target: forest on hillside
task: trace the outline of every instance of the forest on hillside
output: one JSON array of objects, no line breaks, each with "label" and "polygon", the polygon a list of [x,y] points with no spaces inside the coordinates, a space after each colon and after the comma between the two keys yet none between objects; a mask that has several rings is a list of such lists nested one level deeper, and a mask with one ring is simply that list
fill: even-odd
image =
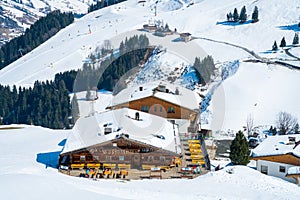
[{"label": "forest on hillside", "polygon": [[58,10],[51,12],[44,17],[41,18],[33,24],[30,28],[26,29],[25,33],[18,37],[13,39],[7,43],[0,47],[0,69],[1,69],[13,62],[22,56],[28,53],[41,44],[46,41],[54,35],[60,30],[64,28],[70,24],[74,21],[74,17],[72,13],[62,13]]},{"label": "forest on hillside", "polygon": [[42,82],[36,81],[33,87],[23,88],[14,86],[11,88],[8,86],[0,86],[0,124],[29,124],[51,128],[55,129],[59,129],[70,128],[70,122],[68,118],[71,116],[71,109],[70,102],[69,93],[65,86],[64,81],[60,81],[57,85],[55,82],[51,81]]},{"label": "forest on hillside", "polygon": [[126,1],[126,0],[101,0],[102,1],[98,1],[94,4],[90,5],[88,9],[88,13],[93,12],[93,11],[101,9],[105,7],[119,3]]},{"label": "forest on hillside", "polygon": [[[148,60],[152,53],[154,47],[149,46],[149,39],[144,35],[135,35],[122,41],[118,49],[118,55],[115,54],[113,49],[105,48],[107,49],[101,49],[97,52],[90,55],[90,62],[83,65],[83,68],[77,71],[73,70],[58,74],[54,77],[56,82],[63,80],[68,90],[71,92],[85,91],[94,88],[103,89],[113,91],[115,85],[125,73],[137,67],[144,62]],[[107,58],[99,63],[96,62],[97,58],[103,57],[104,55]],[[118,85],[119,90],[124,86]]]}]

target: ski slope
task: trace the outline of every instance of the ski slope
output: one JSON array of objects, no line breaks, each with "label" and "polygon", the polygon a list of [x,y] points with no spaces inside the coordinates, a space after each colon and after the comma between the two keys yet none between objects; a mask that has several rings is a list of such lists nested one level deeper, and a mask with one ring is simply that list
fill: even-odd
[{"label": "ski slope", "polygon": [[[95,181],[91,179],[72,177],[60,173],[55,169],[50,166],[57,164],[57,156],[62,149],[67,135],[71,131],[56,131],[38,127],[22,125],[15,125],[11,126],[0,126],[0,175],[1,199],[28,200],[42,199],[46,200],[59,199],[67,199],[71,198],[75,200],[84,199],[138,199],[172,199],[176,200],[189,199],[201,200],[218,199],[264,199],[268,200],[279,199],[298,199],[300,195],[300,190],[298,186],[280,179],[267,176],[250,168],[241,166],[229,167],[216,172],[211,172],[195,179],[151,180],[134,180],[130,181],[108,180],[103,179]],[[8,127],[12,128],[9,130],[2,129]],[[232,174],[228,173],[231,169]]]}]

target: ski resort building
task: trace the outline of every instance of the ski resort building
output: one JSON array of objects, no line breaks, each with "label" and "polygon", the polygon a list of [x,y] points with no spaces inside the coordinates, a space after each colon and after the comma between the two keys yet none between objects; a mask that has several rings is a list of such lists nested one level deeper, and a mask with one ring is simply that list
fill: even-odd
[{"label": "ski resort building", "polygon": [[144,165],[161,166],[169,166],[174,158],[180,156],[181,152],[180,139],[178,133],[178,129],[164,118],[146,113],[140,112],[126,108],[109,111],[89,117],[80,118],[75,125],[72,133],[69,137],[60,156],[60,165],[71,167],[76,167],[80,168],[86,166],[101,165],[112,165],[115,167],[126,166],[131,169],[141,169]]},{"label": "ski resort building", "polygon": [[281,178],[290,182],[294,183],[299,184],[300,170],[300,135],[281,135],[279,136],[270,136],[267,138],[259,145],[254,149],[252,151],[251,159],[256,161],[256,167],[258,171],[265,174]]},{"label": "ski resort building", "polygon": [[191,40],[192,39],[192,35],[190,33],[186,32],[187,33],[180,33],[180,39],[185,42],[187,42]]}]

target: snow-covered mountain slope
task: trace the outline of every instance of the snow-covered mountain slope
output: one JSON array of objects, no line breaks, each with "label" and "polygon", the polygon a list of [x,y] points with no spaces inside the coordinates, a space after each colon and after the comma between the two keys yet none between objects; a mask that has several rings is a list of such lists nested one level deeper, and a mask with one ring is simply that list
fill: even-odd
[{"label": "snow-covered mountain slope", "polygon": [[65,1],[49,0],[45,1],[45,0],[2,0],[0,3],[0,29],[1,31],[0,42],[4,42],[15,37],[16,36],[21,34],[28,28],[37,20],[49,12],[54,10],[58,10],[80,14],[87,13],[88,6],[96,1],[92,0],[63,0]]},{"label": "snow-covered mountain slope", "polygon": [[[288,46],[292,43],[294,33],[300,31],[298,27],[300,6],[298,0],[290,0],[286,1],[276,0],[271,1],[265,0],[254,1],[250,0],[241,1],[223,0],[199,0],[194,2],[177,0],[163,0],[159,1],[151,0],[143,3],[133,0],[125,2],[91,13],[79,19],[33,51],[0,71],[0,84],[31,86],[35,80],[53,79],[55,74],[67,70],[81,68],[86,57],[98,47],[102,45],[104,40],[111,39],[116,49],[121,38],[115,37],[140,28],[144,24],[158,20],[168,24],[173,31],[176,27],[178,32],[190,32],[195,39],[191,43],[175,42],[178,35],[164,37],[163,40],[167,40],[169,44],[177,45],[183,52],[192,45],[198,46],[200,58],[204,56],[203,50],[213,57],[218,66],[237,60],[241,63],[238,73],[220,84],[220,89],[212,96],[213,102],[222,102],[217,109],[216,103],[208,108],[213,115],[213,122],[209,122],[209,126],[215,129],[241,129],[248,115],[252,113],[256,123],[274,124],[276,113],[280,110],[290,112],[300,118],[300,111],[293,99],[299,99],[300,95],[296,90],[296,86],[299,82],[300,76],[298,71],[285,68],[284,66],[253,63],[246,63],[242,61],[255,58],[250,54],[252,50],[264,61],[271,59],[269,61],[280,60],[300,67],[300,61],[291,57],[281,50],[276,53],[269,53],[275,39],[279,46],[281,37],[285,36]],[[227,13],[237,8],[239,12],[244,5],[246,6],[248,18],[250,18],[255,6],[259,8],[259,22],[253,24],[249,21],[244,24],[229,24],[225,22]],[[175,66],[182,63],[170,53],[171,57],[161,56],[157,62],[153,62],[153,66],[147,66],[152,73],[157,63],[168,63]],[[289,51],[298,57],[299,47],[294,47]],[[192,59],[183,59],[188,67],[192,63]],[[144,77],[148,80],[148,76],[142,71],[137,79]],[[169,75],[170,66],[160,68],[166,71]],[[248,52],[238,46],[247,48]],[[192,53],[198,54],[198,49]],[[92,31],[89,35],[89,26]]]},{"label": "snow-covered mountain slope", "polygon": [[[50,166],[57,164],[57,157],[62,149],[69,131],[55,131],[39,127],[17,125],[19,126],[0,126],[0,177],[1,195],[2,199],[26,200],[41,199],[47,200],[60,199],[113,199],[172,199],[176,200],[189,199],[203,199],[207,200],[212,199],[284,199],[297,200],[300,195],[300,190],[298,186],[280,179],[271,177],[249,168],[241,166],[229,167],[216,172],[212,172],[194,179],[188,179],[182,180],[178,179],[166,180],[139,180],[123,181],[110,179],[108,180],[103,179],[96,181],[90,179],[68,176],[60,173],[55,169]],[[25,127],[21,129],[13,129],[13,127],[18,128]],[[12,128],[5,130],[2,128]]]}]

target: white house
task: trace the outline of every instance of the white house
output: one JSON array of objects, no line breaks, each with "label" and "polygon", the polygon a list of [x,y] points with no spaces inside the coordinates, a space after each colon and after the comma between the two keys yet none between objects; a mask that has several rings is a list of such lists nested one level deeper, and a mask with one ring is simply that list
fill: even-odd
[{"label": "white house", "polygon": [[270,136],[266,139],[258,146],[252,150],[251,159],[256,161],[256,166],[258,171],[265,174],[281,178],[290,182],[299,184],[299,179],[300,173],[294,173],[294,169],[300,166],[300,135],[282,135],[280,136]]}]

